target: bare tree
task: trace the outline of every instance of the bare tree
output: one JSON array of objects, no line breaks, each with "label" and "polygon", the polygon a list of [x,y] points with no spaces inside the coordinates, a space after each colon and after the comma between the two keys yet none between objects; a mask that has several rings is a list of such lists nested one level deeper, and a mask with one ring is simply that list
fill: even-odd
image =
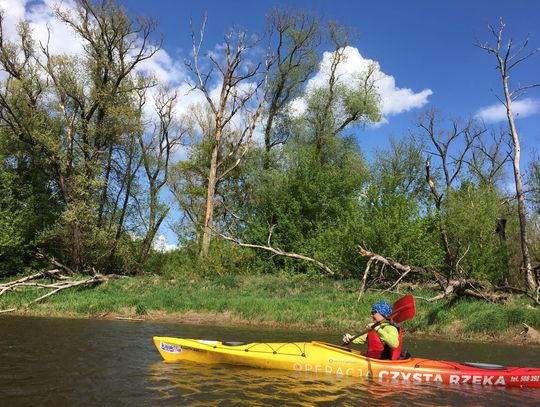
[{"label": "bare tree", "polygon": [[[429,185],[431,194],[434,200],[436,210],[439,215],[443,209],[443,199],[447,196],[461,172],[466,161],[465,157],[471,150],[475,141],[486,131],[484,127],[478,127],[475,122],[471,119],[463,123],[458,120],[452,122],[451,128],[448,132],[438,129],[437,116],[436,112],[432,110],[423,117],[418,124],[428,137],[435,149],[430,155],[438,157],[440,169],[442,173],[442,181],[443,189],[441,190],[437,187],[436,178],[431,169],[430,158],[426,162],[426,181]],[[448,268],[448,278],[450,279],[457,270],[458,262],[458,253],[452,250],[447,232],[442,224],[440,230],[441,239],[445,255],[445,261]],[[454,148],[456,142],[461,139],[464,143],[460,150]]]},{"label": "bare tree", "polygon": [[170,159],[174,149],[181,141],[184,131],[174,119],[174,108],[178,93],[161,90],[155,98],[155,110],[157,117],[154,131],[149,135],[149,139],[145,140],[144,134],[140,134],[138,139],[141,152],[142,164],[148,185],[148,203],[147,212],[142,214],[141,219],[145,227],[145,232],[138,260],[138,267],[140,272],[148,257],[152,243],[161,225],[169,211],[169,207],[161,203],[159,195],[168,180]]},{"label": "bare tree", "polygon": [[528,36],[523,44],[516,50],[513,49],[513,42],[511,38],[507,43],[505,47],[503,43],[503,33],[506,26],[501,18],[499,29],[497,30],[491,25],[487,26],[495,38],[495,45],[493,46],[488,43],[477,43],[478,47],[495,56],[502,81],[504,98],[498,98],[505,108],[513,143],[513,165],[517,200],[518,202],[518,213],[520,224],[520,235],[523,260],[523,271],[525,283],[528,289],[532,292],[536,291],[536,295],[539,295],[538,286],[531,263],[527,239],[527,214],[520,167],[520,158],[521,150],[519,137],[514,118],[514,114],[512,108],[512,102],[522,96],[530,89],[540,86],[540,83],[526,85],[520,86],[516,89],[510,91],[509,82],[509,76],[512,69],[538,52],[540,48],[534,49],[528,52],[526,50],[529,40]]},{"label": "bare tree", "polygon": [[9,73],[0,96],[0,119],[23,144],[29,152],[42,159],[42,171],[50,175],[58,197],[65,209],[62,225],[65,231],[59,232],[65,240],[70,267],[79,272],[83,271],[94,251],[86,249],[98,239],[108,215],[115,152],[132,114],[131,95],[140,85],[135,79],[138,65],[153,56],[161,47],[151,45],[150,37],[155,28],[154,22],[149,20],[132,21],[124,10],[107,0],[98,3],[87,0],[77,0],[75,8],[53,7],[57,19],[72,30],[82,43],[84,51],[81,55],[56,55],[50,52],[48,42],[34,45],[29,25],[22,22],[18,44],[8,43],[0,32],[0,66]]},{"label": "bare tree", "polygon": [[[206,206],[200,254],[202,258],[207,255],[210,247],[215,201],[216,186],[219,181],[226,178],[240,163],[248,152],[254,131],[268,92],[268,73],[272,62],[268,56],[264,62],[250,63],[248,54],[261,42],[256,38],[248,37],[248,33],[230,31],[225,38],[225,42],[220,51],[208,53],[209,66],[202,66],[201,50],[206,24],[205,16],[198,38],[192,29],[193,59],[186,64],[194,76],[193,88],[203,94],[211,116],[211,126],[206,129],[206,138],[210,143],[210,160],[207,178]],[[212,97],[210,86],[218,85],[219,95],[216,99]],[[238,125],[234,120],[243,122]]]},{"label": "bare tree", "polygon": [[493,187],[500,178],[503,172],[504,165],[510,161],[512,153],[511,148],[505,149],[508,133],[504,128],[498,131],[492,130],[490,133],[490,141],[486,142],[483,138],[478,138],[477,142],[472,146],[470,160],[465,161],[468,166],[469,171],[483,184]]}]

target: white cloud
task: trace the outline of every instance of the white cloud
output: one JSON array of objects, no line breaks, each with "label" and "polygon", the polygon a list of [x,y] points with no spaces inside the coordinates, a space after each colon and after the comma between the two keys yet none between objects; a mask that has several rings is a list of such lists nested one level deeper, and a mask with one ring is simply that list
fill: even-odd
[{"label": "white cloud", "polygon": [[177,249],[179,247],[176,245],[167,243],[167,239],[165,235],[159,235],[154,242],[153,246],[154,250],[158,251],[163,253],[172,251]]},{"label": "white cloud", "polygon": [[[540,111],[540,101],[530,98],[523,99],[512,102],[512,110],[515,118],[522,118],[536,114]],[[488,123],[492,123],[507,120],[506,107],[501,103],[497,103],[481,109],[477,112],[476,117],[481,119]]]},{"label": "white cloud", "polygon": [[[399,114],[413,109],[422,107],[428,103],[428,98],[433,92],[429,89],[425,89],[418,93],[408,88],[400,88],[396,86],[396,81],[394,77],[381,71],[379,65],[376,61],[364,58],[357,48],[349,46],[345,48],[345,60],[337,69],[338,80],[342,83],[353,85],[353,86],[359,82],[361,76],[365,73],[372,64],[376,70],[374,76],[377,89],[381,99],[381,113],[385,116],[390,116]],[[308,91],[315,88],[322,86],[327,83],[329,75],[332,56],[332,52],[325,52],[321,61],[318,73],[313,78],[309,80],[307,87]],[[305,101],[297,99],[292,103],[291,108],[300,113],[305,109]],[[387,119],[383,118],[383,122]]]},{"label": "white cloud", "polygon": [[139,63],[138,70],[152,74],[158,81],[167,85],[175,85],[186,79],[185,71],[183,68],[183,64],[173,59],[164,49],[160,49],[150,58]]},{"label": "white cloud", "polygon": [[25,6],[28,0],[0,0],[0,9],[4,12],[4,17],[3,28],[5,37],[10,40],[16,37],[17,29],[17,25],[20,20],[24,17],[25,11]]},{"label": "white cloud", "polygon": [[[38,2],[30,2],[27,0],[0,0],[0,7],[4,12],[4,25],[6,38],[11,41],[17,41],[17,26],[22,21],[28,22],[33,33],[33,37],[37,44],[42,44],[45,46],[48,42],[51,53],[55,54],[62,53],[77,54],[82,52],[82,45],[79,39],[74,35],[74,31],[56,18],[53,8],[58,2],[54,0],[46,0]],[[72,10],[74,7],[74,2],[69,0],[65,0],[61,5],[63,10]]]}]

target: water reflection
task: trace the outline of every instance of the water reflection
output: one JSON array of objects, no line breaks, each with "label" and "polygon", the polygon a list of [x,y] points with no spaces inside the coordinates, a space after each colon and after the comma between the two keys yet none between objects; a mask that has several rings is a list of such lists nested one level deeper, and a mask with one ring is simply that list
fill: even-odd
[{"label": "water reflection", "polygon": [[264,370],[236,366],[220,365],[207,366],[190,362],[172,363],[161,362],[150,365],[151,390],[159,394],[160,404],[171,405],[202,405],[275,406],[312,406],[360,405],[364,403],[372,405],[396,405],[429,406],[454,405],[481,406],[538,405],[540,398],[539,392],[529,389],[509,389],[492,387],[444,385],[437,383],[422,383],[391,381],[382,381],[299,372]]}]

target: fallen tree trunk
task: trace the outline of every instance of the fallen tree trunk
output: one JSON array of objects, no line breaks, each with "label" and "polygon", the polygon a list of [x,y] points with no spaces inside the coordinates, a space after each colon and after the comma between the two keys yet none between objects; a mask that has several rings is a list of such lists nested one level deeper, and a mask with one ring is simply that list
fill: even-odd
[{"label": "fallen tree trunk", "polygon": [[[357,248],[361,257],[368,257],[372,260],[394,269],[399,272],[403,273],[398,281],[400,281],[407,274],[411,272],[423,275],[430,274],[434,276],[439,286],[443,289],[447,286],[444,282],[444,277],[439,273],[433,270],[429,270],[418,266],[411,266],[402,264],[365,249],[361,246],[357,244]],[[389,290],[393,288],[393,287],[398,284],[394,284]]]},{"label": "fallen tree trunk", "polygon": [[[85,286],[90,287],[108,281],[112,277],[105,276],[97,272],[93,269],[93,276],[89,278],[79,279],[63,275],[59,269],[54,269],[47,271],[37,273],[12,281],[6,283],[0,284],[0,296],[9,291],[19,291],[25,289],[50,290],[46,293],[29,302],[25,307],[35,303],[38,303],[59,292],[71,288]],[[16,307],[4,310],[0,310],[0,313],[4,313],[16,311]],[[39,281],[44,279],[53,280],[57,280],[54,282],[49,282],[45,283]],[[62,265],[61,270],[70,269]],[[61,265],[57,261],[56,264]]]},{"label": "fallen tree trunk", "polygon": [[273,248],[270,244],[272,232],[272,227],[269,233],[268,242],[267,246],[240,242],[240,240],[234,237],[225,235],[218,232],[218,235],[224,239],[232,242],[242,247],[247,247],[262,250],[268,251],[276,255],[286,257],[292,258],[305,261],[310,262],[314,264],[321,269],[326,273],[330,275],[336,274],[328,267],[322,263],[310,257],[291,252],[286,252],[278,248]]},{"label": "fallen tree trunk", "polygon": [[[499,294],[486,292],[477,288],[482,285],[472,279],[462,279],[448,280],[441,274],[434,270],[430,270],[417,266],[404,265],[373,252],[369,251],[358,245],[357,248],[361,256],[369,258],[368,266],[374,261],[390,267],[401,273],[399,278],[388,288],[384,291],[392,291],[406,275],[411,272],[423,275],[433,276],[442,292],[434,297],[425,300],[432,302],[440,300],[447,297],[454,296],[462,297],[466,296],[485,300],[489,302],[498,303],[504,302],[508,296]],[[363,292],[369,267],[367,267],[363,279],[361,289],[361,293]]]}]

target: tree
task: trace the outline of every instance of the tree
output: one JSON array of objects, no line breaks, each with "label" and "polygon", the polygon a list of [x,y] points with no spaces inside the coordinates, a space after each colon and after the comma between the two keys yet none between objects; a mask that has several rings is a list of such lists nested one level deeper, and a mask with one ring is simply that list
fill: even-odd
[{"label": "tree", "polygon": [[537,53],[540,49],[538,48],[526,53],[526,49],[529,39],[527,38],[521,47],[516,50],[513,49],[513,41],[510,39],[505,47],[503,44],[503,33],[506,26],[501,19],[498,32],[493,26],[489,25],[489,29],[495,38],[495,46],[492,46],[487,43],[476,45],[495,57],[497,62],[497,68],[500,72],[504,98],[498,98],[505,108],[509,127],[513,143],[513,164],[516,193],[518,205],[518,213],[520,225],[520,232],[521,248],[523,259],[523,270],[524,278],[527,289],[531,292],[536,292],[537,299],[540,294],[540,290],[533,271],[529,251],[527,237],[527,210],[525,202],[520,165],[521,146],[512,108],[512,102],[519,98],[529,89],[540,86],[540,83],[521,86],[514,90],[510,90],[509,81],[509,77],[511,70],[532,56]]},{"label": "tree", "polygon": [[115,183],[131,179],[134,174],[119,175],[121,154],[129,150],[140,123],[134,116],[140,112],[133,96],[139,90],[153,85],[149,78],[142,80],[137,68],[140,63],[153,56],[160,46],[150,45],[150,36],[154,29],[154,22],[140,19],[136,24],[128,17],[126,12],[109,1],[103,1],[98,5],[86,0],[79,0],[75,9],[67,10],[59,6],[54,9],[58,20],[70,27],[83,43],[83,55],[52,55],[47,44],[34,44],[28,24],[20,24],[18,45],[0,40],[0,64],[8,75],[2,86],[0,97],[0,121],[29,157],[38,160],[63,208],[61,219],[50,235],[65,250],[69,265],[79,273],[114,253],[117,240],[108,234],[113,216],[117,211],[120,193],[114,196]]},{"label": "tree", "polygon": [[506,144],[508,134],[504,128],[497,131],[491,128],[490,135],[490,140],[486,142],[485,138],[479,137],[471,149],[470,160],[464,160],[472,177],[476,179],[478,183],[495,189],[497,183],[504,178],[505,174],[504,169],[506,164],[511,158],[511,147],[506,151],[507,142]]},{"label": "tree", "polygon": [[[324,147],[325,163],[321,164],[320,155],[315,145],[293,133],[280,152],[276,167],[265,169],[258,165],[264,160],[265,149],[258,150],[249,159],[240,178],[243,189],[248,195],[232,194],[228,200],[234,211],[229,232],[240,240],[260,245],[267,242],[270,228],[272,232],[272,246],[287,252],[299,253],[311,257],[344,274],[352,273],[358,260],[351,237],[361,235],[362,221],[359,197],[367,177],[367,166],[354,138],[338,138],[330,145]],[[313,270],[307,263],[292,262],[282,257],[269,257],[262,251],[265,271],[276,269],[303,272]]]},{"label": "tree", "polygon": [[540,215],[540,164],[537,157],[531,162],[530,166],[529,183],[531,195],[531,201],[534,206],[537,215]]},{"label": "tree", "polygon": [[141,153],[142,163],[148,187],[148,214],[141,213],[141,220],[146,230],[143,239],[138,261],[140,271],[147,260],[154,239],[162,223],[169,211],[169,207],[161,203],[159,195],[163,188],[167,184],[169,175],[169,164],[173,150],[181,141],[183,131],[173,118],[174,114],[174,105],[177,98],[177,93],[163,90],[155,97],[156,114],[157,116],[154,130],[146,141],[142,133],[138,137]]},{"label": "tree", "polygon": [[312,89],[308,89],[304,95],[307,107],[300,120],[303,130],[313,138],[318,151],[322,151],[324,145],[343,132],[346,128],[358,124],[375,123],[381,120],[379,97],[376,86],[375,75],[377,71],[377,66],[373,64],[368,67],[366,71],[357,75],[352,83],[345,83],[340,77],[340,67],[346,62],[350,35],[347,29],[332,21],[328,26],[328,36],[334,51],[329,55],[329,60],[327,66],[320,65],[326,77],[325,83]]},{"label": "tree", "polygon": [[391,139],[388,147],[377,152],[370,166],[370,177],[361,199],[362,213],[366,227],[360,243],[375,251],[402,263],[421,265],[425,268],[440,268],[443,256],[437,237],[436,219],[428,204],[429,194],[426,190],[424,176],[425,144],[422,140],[408,136],[399,140]]},{"label": "tree", "polygon": [[[430,154],[439,158],[438,171],[432,171],[430,158],[426,162],[426,182],[428,183],[435,207],[436,213],[439,219],[439,231],[445,258],[446,277],[450,280],[456,275],[461,274],[458,269],[461,254],[459,246],[453,245],[444,223],[444,213],[446,202],[450,196],[450,192],[455,189],[463,170],[474,143],[486,130],[471,119],[464,122],[455,119],[452,123],[449,131],[440,130],[436,112],[433,110],[426,113],[419,121],[418,125],[435,150]],[[455,144],[459,141],[463,142],[461,148],[456,149]],[[438,172],[442,173],[440,177],[436,177]],[[437,185],[442,185],[442,189]]]},{"label": "tree", "polygon": [[[248,152],[257,121],[261,113],[268,90],[267,78],[271,62],[268,57],[262,62],[250,64],[246,55],[260,42],[255,38],[249,38],[246,32],[229,32],[225,38],[222,54],[208,53],[210,67],[205,70],[201,65],[201,50],[206,22],[206,17],[201,27],[198,40],[192,30],[193,59],[187,65],[194,77],[193,88],[201,92],[208,107],[197,113],[210,115],[204,118],[199,117],[199,122],[207,125],[202,128],[203,137],[209,145],[210,154],[207,181],[206,206],[204,219],[200,255],[206,257],[210,248],[215,202],[216,187],[219,181],[224,180],[240,163]],[[220,93],[216,101],[213,97],[209,85],[216,82]],[[239,116],[244,115],[243,121]]]},{"label": "tree", "polygon": [[[267,240],[271,229],[272,245],[288,252],[301,253],[323,262],[333,268],[352,271],[355,263],[359,260],[350,236],[359,234],[362,223],[360,211],[359,197],[366,178],[365,162],[354,138],[345,136],[346,130],[356,124],[380,121],[378,97],[374,81],[375,66],[371,66],[365,74],[357,77],[350,83],[345,83],[340,76],[348,51],[348,32],[333,22],[329,27],[329,36],[333,52],[325,53],[321,65],[325,80],[316,87],[305,86],[299,97],[304,103],[306,109],[302,113],[288,111],[290,125],[285,128],[278,126],[287,142],[274,150],[275,161],[271,167],[267,165],[267,144],[260,150],[254,150],[242,169],[235,174],[237,189],[231,188],[231,193],[225,196],[230,210],[226,224],[233,227],[228,233],[257,247]],[[291,263],[282,258],[276,258],[271,261],[281,268],[291,267],[306,271],[299,263]]]},{"label": "tree", "polygon": [[478,281],[489,281],[494,284],[502,284],[508,277],[508,263],[506,253],[506,245],[501,240],[497,232],[498,220],[508,218],[508,212],[501,203],[505,200],[498,189],[486,184],[475,185],[469,181],[463,181],[458,189],[447,191],[450,195],[445,205],[444,227],[448,235],[452,252],[457,253],[459,257],[456,263],[460,277],[466,280],[472,278]]},{"label": "tree", "polygon": [[269,164],[269,154],[272,148],[285,142],[288,137],[288,132],[281,129],[283,122],[287,120],[287,113],[282,111],[289,103],[301,94],[302,87],[317,67],[317,58],[316,49],[320,42],[319,19],[306,13],[275,9],[270,16],[271,36],[277,36],[277,44],[274,52],[275,60],[270,73],[268,100],[268,104],[265,108],[264,144],[267,155],[264,165],[268,168]]}]

